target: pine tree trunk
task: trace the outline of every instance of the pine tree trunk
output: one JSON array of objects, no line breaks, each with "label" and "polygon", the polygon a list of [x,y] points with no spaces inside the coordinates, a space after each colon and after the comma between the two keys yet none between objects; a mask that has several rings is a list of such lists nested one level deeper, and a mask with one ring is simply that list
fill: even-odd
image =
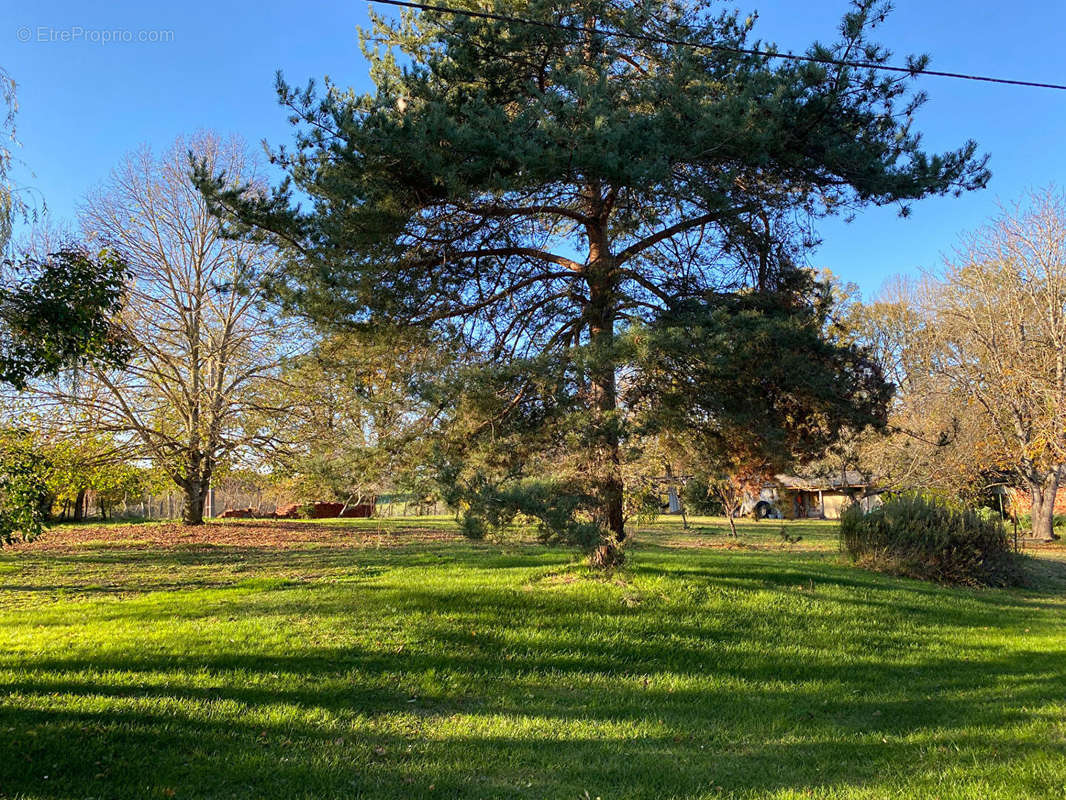
[{"label": "pine tree trunk", "polygon": [[610,264],[590,265],[588,278],[590,290],[589,304],[587,308],[592,349],[591,384],[591,398],[597,412],[603,463],[600,493],[603,523],[609,538],[594,552],[592,562],[598,566],[608,567],[620,563],[622,558],[619,546],[625,538],[624,521],[624,492],[621,477],[621,457],[619,437],[614,417],[617,406],[616,373],[614,359],[615,316],[612,299],[614,295]]},{"label": "pine tree trunk", "polygon": [[1032,528],[1032,537],[1050,542],[1054,537],[1054,510],[1058,487],[1058,474],[1057,470],[1041,476],[1030,476],[1031,508],[1030,513]]}]

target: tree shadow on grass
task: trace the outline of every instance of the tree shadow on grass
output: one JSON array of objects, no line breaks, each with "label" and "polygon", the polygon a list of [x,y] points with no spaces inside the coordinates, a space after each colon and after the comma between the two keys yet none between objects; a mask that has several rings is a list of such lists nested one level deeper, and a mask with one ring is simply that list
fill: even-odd
[{"label": "tree shadow on grass", "polygon": [[[416,796],[507,797],[596,795],[646,798],[694,796],[717,785],[738,793],[848,785],[874,786],[906,765],[917,775],[993,752],[1001,763],[1036,751],[1062,769],[1066,761],[1066,743],[1045,738],[1030,726],[1063,683],[1062,664],[1021,655],[964,664],[936,660],[909,667],[882,666],[871,680],[845,680],[834,696],[787,686],[808,677],[764,664],[728,673],[748,689],[729,684],[684,691],[643,684],[619,667],[605,670],[597,652],[582,654],[568,673],[550,647],[543,657],[507,660],[430,654],[322,653],[315,658],[236,659],[55,660],[38,666],[56,678],[35,677],[5,684],[10,699],[0,707],[0,726],[5,732],[0,772],[0,791],[11,796],[63,797],[72,796],[144,797],[173,788],[190,797],[279,797]],[[375,675],[416,675],[490,672],[492,683],[469,695],[443,690],[413,698],[393,687],[371,685]],[[182,675],[192,668],[206,669],[221,682],[214,687],[181,686]],[[690,663],[677,673],[692,680],[722,672]],[[91,675],[122,670],[132,683],[115,685]],[[886,696],[869,697],[873,683],[895,689]],[[138,683],[138,673],[165,681]],[[285,678],[309,683],[285,688]],[[996,699],[1009,686],[1009,702]],[[1025,733],[1001,734],[1014,725]],[[280,680],[262,685],[267,674]]]},{"label": "tree shadow on grass", "polygon": [[[426,737],[415,722],[403,730],[365,731],[345,724],[265,726],[256,721],[175,720],[171,715],[112,710],[100,713],[36,712],[17,719],[35,731],[15,760],[0,766],[0,786],[12,796],[137,798],[154,796],[217,797],[458,797],[469,798],[594,796],[640,798],[715,796],[715,786],[737,794],[770,793],[789,788],[799,793],[824,787],[876,786],[886,771],[940,760],[929,753],[983,753],[998,743],[978,735],[935,730],[918,742],[873,735],[730,741],[712,726],[675,732],[667,726],[650,726],[652,731],[628,738],[551,732],[543,727],[537,735],[493,735],[478,729],[444,737]],[[1022,750],[1049,747],[1035,737],[1021,736],[1013,743]],[[1051,752],[1061,760],[1064,746],[1052,743]]]},{"label": "tree shadow on grass", "polygon": [[[261,583],[219,592],[177,591],[78,606],[86,621],[127,634],[173,623],[176,638],[164,653],[80,645],[0,659],[0,796],[67,797],[362,797],[603,797],[650,798],[715,796],[718,787],[739,797],[867,787],[874,796],[918,792],[926,783],[943,791],[946,771],[1002,797],[1051,796],[1066,774],[1066,745],[1056,733],[1066,677],[1062,650],[1004,646],[993,639],[951,644],[975,628],[1060,626],[1062,606],[1032,604],[1010,592],[951,592],[812,561],[769,562],[763,554],[649,556],[613,579],[581,575],[570,585],[545,582],[566,560],[465,552],[443,559],[439,571],[403,573],[438,564],[436,553],[365,559],[359,553],[298,554],[297,571],[323,555],[329,569],[373,570],[350,581],[277,582],[290,571],[278,559],[255,562]],[[321,634],[319,645],[293,636],[279,643],[225,644],[231,628],[253,622],[262,628]],[[179,566],[159,555],[145,558],[147,567],[164,571]],[[191,636],[211,621],[211,643]],[[76,606],[57,604],[59,618]]]}]

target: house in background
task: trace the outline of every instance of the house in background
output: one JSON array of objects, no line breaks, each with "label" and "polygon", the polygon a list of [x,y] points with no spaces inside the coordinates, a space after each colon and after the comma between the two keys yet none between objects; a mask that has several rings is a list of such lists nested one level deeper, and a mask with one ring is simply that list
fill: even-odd
[{"label": "house in background", "polygon": [[[1005,502],[1005,511],[1013,517],[1030,514],[1032,505],[1032,495],[1028,488],[1005,484],[997,488],[997,494],[1001,493]],[[1054,515],[1066,515],[1066,465],[1059,468],[1058,486],[1053,511]]]},{"label": "house in background", "polygon": [[839,519],[842,509],[852,503],[860,503],[866,511],[880,504],[880,499],[876,491],[871,489],[869,482],[857,471],[849,470],[832,476],[816,477],[807,477],[779,474],[765,484],[757,498],[752,498],[741,511],[761,517],[773,516],[788,519]]}]

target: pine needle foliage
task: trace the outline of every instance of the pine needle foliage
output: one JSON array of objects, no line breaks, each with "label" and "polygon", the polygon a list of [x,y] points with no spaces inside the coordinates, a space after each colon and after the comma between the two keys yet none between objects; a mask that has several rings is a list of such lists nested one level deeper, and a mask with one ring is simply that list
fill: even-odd
[{"label": "pine needle foliage", "polygon": [[[588,479],[571,472],[575,510],[594,495],[603,541],[621,541],[626,534],[619,377],[626,367],[615,344],[620,332],[712,294],[771,288],[778,274],[796,265],[813,241],[812,221],[874,205],[897,205],[904,213],[913,200],[983,188],[990,175],[973,141],[941,154],[926,152],[912,123],[925,94],[911,90],[908,75],[885,76],[872,69],[790,62],[747,52],[755,20],[703,0],[494,1],[463,6],[554,23],[550,27],[430,11],[376,20],[362,42],[376,88],[363,94],[328,83],[324,92],[278,81],[278,96],[297,129],[294,146],[272,152],[288,177],[269,197],[251,197],[202,167],[197,182],[239,235],[268,238],[283,248],[284,264],[271,283],[284,302],[326,324],[454,325],[484,357],[489,378],[504,364],[535,363],[542,355],[567,360],[575,348],[589,353],[588,369],[575,369],[574,414],[586,424]],[[834,43],[809,47],[811,55],[886,63],[891,54],[871,38],[887,8],[876,0],[856,0],[842,20]],[[645,34],[723,49],[669,45],[621,34]],[[523,405],[524,395],[502,401],[504,410]],[[558,439],[538,459],[553,458]]]}]

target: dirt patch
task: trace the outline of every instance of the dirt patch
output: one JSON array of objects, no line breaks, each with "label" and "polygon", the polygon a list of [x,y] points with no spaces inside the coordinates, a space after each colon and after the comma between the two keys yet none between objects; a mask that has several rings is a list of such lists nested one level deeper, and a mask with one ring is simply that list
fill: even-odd
[{"label": "dirt patch", "polygon": [[[776,542],[762,543],[753,543],[739,539],[727,538],[681,537],[669,537],[653,541],[655,544],[675,549],[724,550],[781,550],[781,544]],[[649,538],[647,541],[652,542]]]},{"label": "dirt patch", "polygon": [[1044,555],[1059,556],[1066,557],[1066,540],[1054,540],[1052,541],[1029,539],[1020,540],[1023,552]]},{"label": "dirt patch", "polygon": [[15,545],[10,550],[29,552],[58,551],[87,547],[121,547],[125,549],[158,549],[218,546],[280,550],[318,546],[342,548],[346,547],[455,541],[463,538],[457,532],[400,526],[380,530],[284,521],[251,521],[236,523],[227,521],[209,523],[199,526],[186,526],[176,523],[59,527],[50,529],[34,542]]}]

